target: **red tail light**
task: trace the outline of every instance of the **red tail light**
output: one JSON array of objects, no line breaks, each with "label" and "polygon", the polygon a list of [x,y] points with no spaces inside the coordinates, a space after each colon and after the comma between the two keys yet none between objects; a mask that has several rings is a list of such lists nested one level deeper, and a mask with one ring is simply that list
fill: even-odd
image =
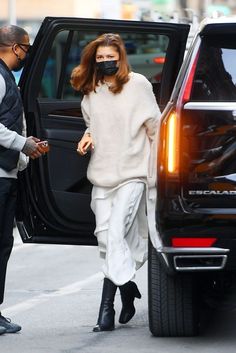
[{"label": "red tail light", "polygon": [[175,247],[210,247],[216,242],[217,238],[211,238],[213,237],[205,238],[179,238],[176,237],[172,238],[172,246]]},{"label": "red tail light", "polygon": [[183,108],[183,105],[190,99],[193,83],[194,77],[199,56],[199,47],[194,54],[193,52],[193,60],[191,64],[190,63],[190,68],[187,74],[186,78],[184,82],[181,90],[179,96],[177,103],[177,109],[178,111]]},{"label": "red tail light", "polygon": [[165,57],[155,57],[154,59],[153,57],[153,62],[157,64],[164,64],[165,62]]}]

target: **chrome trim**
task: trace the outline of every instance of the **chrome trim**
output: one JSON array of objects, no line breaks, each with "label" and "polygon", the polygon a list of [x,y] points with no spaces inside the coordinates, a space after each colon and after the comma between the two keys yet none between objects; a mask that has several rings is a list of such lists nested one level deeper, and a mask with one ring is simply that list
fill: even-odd
[{"label": "chrome trim", "polygon": [[219,215],[229,215],[229,219],[230,219],[230,215],[235,215],[236,213],[236,209],[232,208],[199,208],[194,210],[194,213],[202,214]]},{"label": "chrome trim", "polygon": [[22,239],[23,237],[23,240],[27,242],[28,241],[33,238],[32,237],[32,236],[29,235],[25,227],[23,222],[19,221],[17,221],[16,224],[21,237]]},{"label": "chrome trim", "polygon": [[184,109],[187,110],[211,110],[230,111],[236,111],[236,102],[189,102],[184,105]]},{"label": "chrome trim", "polygon": [[161,253],[163,259],[166,265],[169,267],[169,262],[166,254],[165,253]]},{"label": "chrome trim", "polygon": [[229,249],[213,247],[201,247],[197,248],[193,247],[194,248],[179,247],[173,248],[175,247],[161,247],[163,248],[158,248],[157,251],[158,253],[173,254],[211,254],[217,254],[215,255],[221,254],[225,254],[229,252],[230,251]]},{"label": "chrome trim", "polygon": [[[174,263],[174,268],[178,271],[198,271],[200,270],[204,271],[215,270],[220,270],[224,268],[227,260],[227,255],[187,255],[185,256],[179,255],[176,256],[175,255],[173,259]],[[178,267],[176,261],[181,258],[186,259],[186,258],[195,259],[193,258],[204,259],[208,259],[206,258],[212,259],[216,258],[218,259],[220,258],[222,262],[221,265],[215,266],[184,266]]]}]

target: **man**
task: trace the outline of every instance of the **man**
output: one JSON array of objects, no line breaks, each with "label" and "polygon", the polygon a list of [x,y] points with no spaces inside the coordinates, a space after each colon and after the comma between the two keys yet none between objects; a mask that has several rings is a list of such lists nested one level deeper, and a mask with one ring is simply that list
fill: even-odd
[{"label": "man", "polygon": [[[34,159],[41,155],[41,150],[37,143],[39,140],[32,136],[27,138],[22,136],[23,124],[23,108],[20,93],[11,70],[17,71],[23,67],[30,46],[29,41],[29,37],[26,31],[19,27],[11,25],[9,26],[4,26],[0,28],[0,305],[3,303],[6,272],[8,260],[10,256],[13,245],[13,225],[16,201],[17,185],[17,174],[19,169],[23,169],[22,165],[27,166],[26,155]],[[0,311],[0,334],[7,333],[14,333],[21,330],[21,327],[3,316]]]}]

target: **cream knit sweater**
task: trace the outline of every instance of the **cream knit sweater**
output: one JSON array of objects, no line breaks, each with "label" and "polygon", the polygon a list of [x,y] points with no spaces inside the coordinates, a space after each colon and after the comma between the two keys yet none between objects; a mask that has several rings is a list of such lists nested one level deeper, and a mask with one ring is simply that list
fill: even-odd
[{"label": "cream knit sweater", "polygon": [[88,178],[93,185],[104,187],[114,187],[130,180],[139,178],[146,179],[149,177],[153,178],[155,160],[151,160],[155,156],[150,156],[153,143],[157,132],[160,113],[155,97],[152,90],[152,85],[143,75],[132,72],[129,80],[123,87],[122,91],[117,94],[112,93],[108,88],[106,84],[100,84],[96,89],[96,93],[92,92],[84,96],[82,103],[82,110],[83,116],[94,143],[94,150],[92,151],[87,173]]}]

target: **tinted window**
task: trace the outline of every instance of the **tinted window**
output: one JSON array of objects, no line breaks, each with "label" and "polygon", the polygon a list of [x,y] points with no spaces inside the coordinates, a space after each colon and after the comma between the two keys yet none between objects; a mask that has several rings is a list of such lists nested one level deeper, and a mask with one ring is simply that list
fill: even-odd
[{"label": "tinted window", "polygon": [[[47,61],[42,79],[40,97],[56,98],[71,99],[80,94],[73,90],[70,84],[70,77],[72,69],[79,64],[82,50],[89,42],[97,37],[99,33],[90,32],[86,33],[74,31],[62,31],[56,36]],[[129,63],[133,71],[138,72],[144,75],[154,84],[159,84],[164,63],[169,40],[167,36],[163,35],[155,35],[148,33],[120,33],[125,43],[128,56]]]},{"label": "tinted window", "polygon": [[193,88],[191,99],[193,101],[236,101],[236,64],[235,66],[236,58],[236,44],[235,37],[228,35],[222,36],[218,36],[213,38],[209,37],[204,40],[200,49],[200,53],[196,71],[194,79]]}]

